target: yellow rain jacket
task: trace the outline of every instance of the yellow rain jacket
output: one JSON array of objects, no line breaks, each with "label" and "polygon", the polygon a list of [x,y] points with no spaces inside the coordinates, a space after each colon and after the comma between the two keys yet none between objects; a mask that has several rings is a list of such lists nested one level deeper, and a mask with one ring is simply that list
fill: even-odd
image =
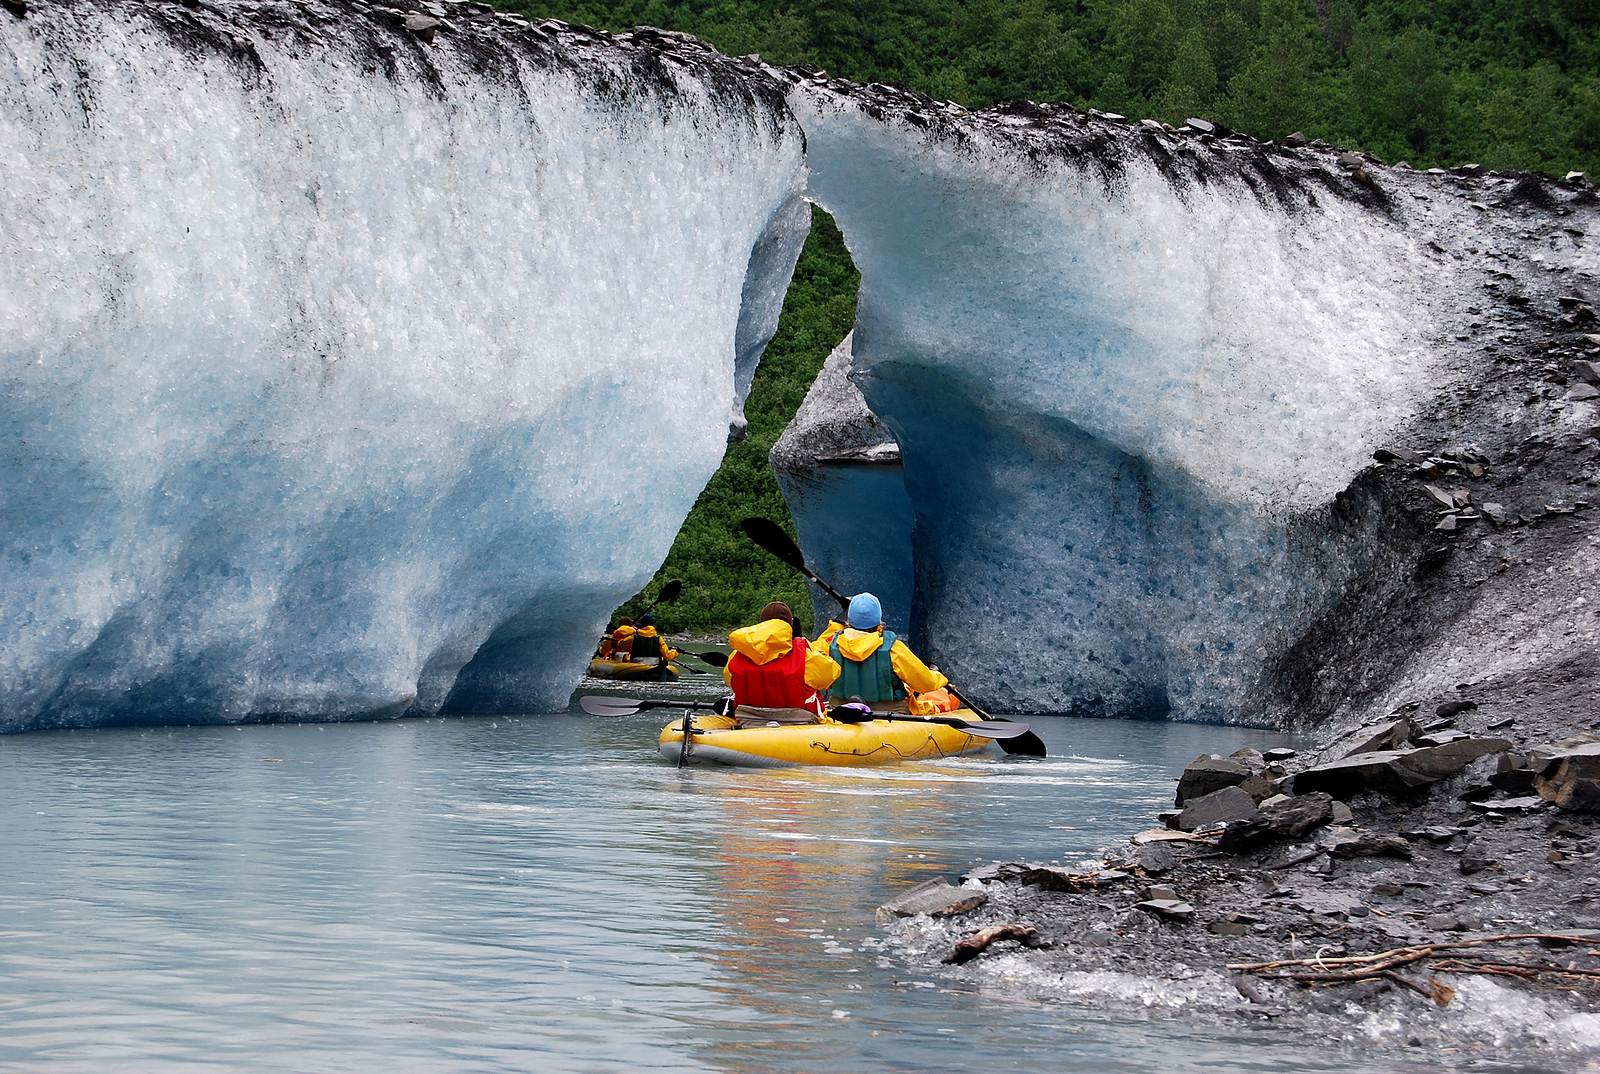
[{"label": "yellow rain jacket", "polygon": [[[890,650],[891,668],[910,691],[920,694],[946,686],[949,681],[945,675],[928,667],[901,641],[897,638]],[[818,641],[818,647],[825,647],[836,633],[841,654],[857,662],[865,660],[881,647],[884,637],[877,631],[861,631],[854,628],[844,628],[838,632],[831,629],[838,624],[830,623],[830,628]]]},{"label": "yellow rain jacket", "polygon": [[[760,666],[788,655],[794,647],[791,625],[784,620],[772,619],[755,625],[734,630],[729,637],[730,646],[737,652]],[[840,675],[840,667],[828,654],[826,644],[819,643],[807,647],[804,669],[805,683],[814,690],[822,690]],[[731,666],[725,665],[723,669],[725,684],[733,688]]]}]

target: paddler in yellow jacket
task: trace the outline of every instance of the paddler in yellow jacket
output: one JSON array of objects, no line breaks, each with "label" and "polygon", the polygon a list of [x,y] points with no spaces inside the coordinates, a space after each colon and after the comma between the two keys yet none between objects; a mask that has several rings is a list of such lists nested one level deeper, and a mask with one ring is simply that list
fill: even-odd
[{"label": "paddler in yellow jacket", "polygon": [[649,613],[640,618],[637,628],[632,635],[631,658],[634,662],[647,661],[668,663],[677,658],[681,653],[666,643],[656,630],[654,616]]},{"label": "paddler in yellow jacket", "polygon": [[619,619],[618,625],[610,634],[607,641],[603,643],[600,655],[604,658],[624,662],[628,660],[635,628],[631,618],[624,616]]},{"label": "paddler in yellow jacket", "polygon": [[858,697],[878,712],[908,712],[907,698],[911,692],[921,694],[944,687],[950,681],[943,674],[928,667],[892,632],[884,628],[880,601],[869,592],[852,597],[847,613],[848,625],[832,623],[818,640],[818,648],[826,646],[828,654],[840,666],[840,675],[828,685],[830,696],[837,699]]},{"label": "paddler in yellow jacket", "polygon": [[792,610],[784,602],[771,602],[762,610],[760,623],[730,633],[729,641],[734,653],[724,668],[724,680],[734,692],[736,705],[766,709],[806,709],[814,713],[820,713],[818,692],[838,677],[841,668],[826,654],[825,647],[814,647],[795,629]]}]

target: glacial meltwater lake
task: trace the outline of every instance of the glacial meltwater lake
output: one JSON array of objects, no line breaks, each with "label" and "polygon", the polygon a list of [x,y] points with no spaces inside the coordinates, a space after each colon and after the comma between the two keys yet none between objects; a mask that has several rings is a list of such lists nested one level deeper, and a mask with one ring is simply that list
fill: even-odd
[{"label": "glacial meltwater lake", "polygon": [[1052,754],[1038,760],[992,755],[863,771],[676,769],[654,753],[661,713],[610,720],[570,714],[340,724],[83,730],[0,736],[5,852],[0,858],[0,1069],[287,1071],[971,1071],[1402,1070],[1404,1051],[1314,1040],[1260,1019],[1192,1018],[1154,998],[1064,998],[977,989],[952,973],[907,962],[873,909],[906,886],[995,858],[1074,861],[1143,826],[1172,798],[1173,778],[1197,753],[1284,741],[1260,730],[1036,718]]}]

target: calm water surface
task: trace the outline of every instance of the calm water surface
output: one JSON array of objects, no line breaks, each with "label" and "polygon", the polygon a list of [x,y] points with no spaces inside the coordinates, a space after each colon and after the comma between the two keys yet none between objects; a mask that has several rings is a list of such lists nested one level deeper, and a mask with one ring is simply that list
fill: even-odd
[{"label": "calm water surface", "polygon": [[[1174,776],[1198,753],[1282,741],[1258,731],[1105,721],[1035,719],[1052,752],[1040,761],[993,756],[868,771],[675,769],[654,755],[659,712],[610,721],[572,714],[360,724],[55,732],[0,737],[0,787],[6,848],[0,863],[0,1067],[23,1070],[182,1070],[661,1071],[1272,1070],[1322,1068],[1280,1031],[1253,1025],[1206,1031],[1172,1018],[965,993],[954,979],[895,959],[873,909],[905,886],[994,858],[1075,859],[1147,823],[1171,798]],[[1333,1054],[1331,1069],[1368,1069]]]}]

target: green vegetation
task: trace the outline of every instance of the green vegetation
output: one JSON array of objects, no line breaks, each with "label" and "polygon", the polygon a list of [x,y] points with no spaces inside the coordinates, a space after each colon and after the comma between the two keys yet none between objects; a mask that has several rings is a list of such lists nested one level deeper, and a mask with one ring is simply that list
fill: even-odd
[{"label": "green vegetation", "polygon": [[747,439],[730,446],[722,464],[694,505],[662,568],[644,591],[616,612],[631,616],[648,603],[666,580],[676,577],[684,582],[683,592],[674,603],[658,605],[654,612],[664,632],[714,632],[751,622],[768,601],[784,600],[805,620],[811,602],[799,574],[750,542],[737,527],[742,518],[757,515],[777,520],[793,531],[785,505],[767,460],[769,451],[797,409],[831,349],[849,332],[854,320],[857,273],[831,216],[813,207],[813,226],[790,285],[777,331],[758,368],[745,409],[749,424]]},{"label": "green vegetation", "polygon": [[1420,167],[1465,163],[1555,171],[1600,169],[1600,5],[1593,0],[501,0],[502,8],[619,30],[643,24],[694,33],[734,56],[755,52],[778,64],[808,62],[855,81],[900,81],[932,96],[976,108],[1007,99],[1058,100],[1177,123],[1198,115],[1265,139],[1296,131]]},{"label": "green vegetation", "polygon": [[[809,63],[854,81],[901,82],[934,97],[977,108],[1008,99],[1057,100],[1178,124],[1196,115],[1265,139],[1295,131],[1422,168],[1478,161],[1491,167],[1600,173],[1600,4],[1593,0],[500,0],[501,8],[618,30],[644,24],[697,34],[730,55],[757,53],[777,64]],[[701,497],[648,595],[667,577],[683,577],[686,594],[659,615],[668,630],[707,630],[748,621],[768,598],[808,607],[799,578],[745,541],[734,526],[746,514],[788,519],[765,458],[828,352],[851,326],[856,277],[836,230],[820,212],[775,339],[763,361],[748,407],[751,437],[734,448]]]}]

